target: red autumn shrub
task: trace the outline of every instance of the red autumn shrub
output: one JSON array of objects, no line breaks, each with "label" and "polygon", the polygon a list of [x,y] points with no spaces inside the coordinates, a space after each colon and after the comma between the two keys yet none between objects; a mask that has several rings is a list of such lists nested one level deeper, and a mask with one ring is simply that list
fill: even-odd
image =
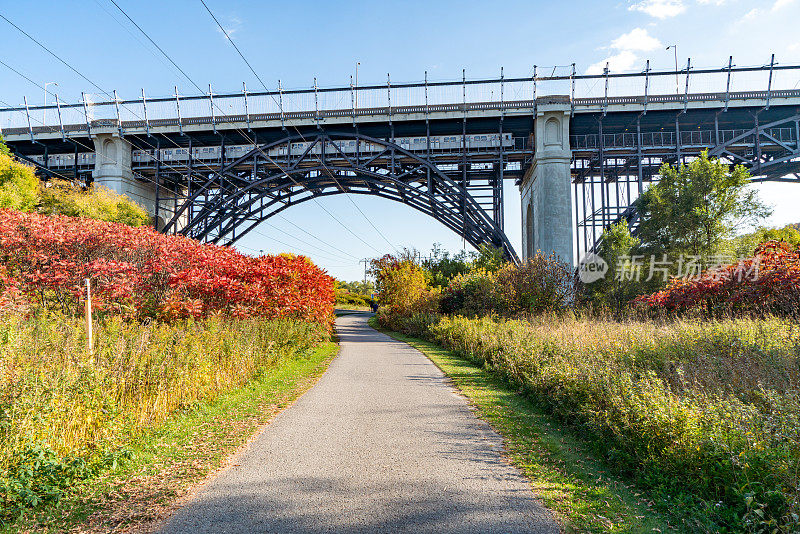
[{"label": "red autumn shrub", "polygon": [[673,312],[680,312],[696,309],[714,316],[770,313],[780,315],[796,316],[800,314],[800,251],[781,241],[769,241],[761,244],[756,251],[755,256],[737,263],[706,271],[700,277],[687,279],[675,279],[662,291],[638,297],[633,302],[651,309]]},{"label": "red autumn shrub", "polygon": [[22,297],[29,304],[79,314],[84,301],[84,278],[92,279],[93,307],[101,312],[119,314],[130,317],[171,319],[190,316],[197,317],[219,314],[241,317],[293,318],[328,323],[333,312],[334,280],[304,256],[285,255],[249,257],[230,248],[205,244],[185,237],[161,235],[152,229],[87,219],[30,214],[9,210],[0,210],[0,306],[19,306]]}]

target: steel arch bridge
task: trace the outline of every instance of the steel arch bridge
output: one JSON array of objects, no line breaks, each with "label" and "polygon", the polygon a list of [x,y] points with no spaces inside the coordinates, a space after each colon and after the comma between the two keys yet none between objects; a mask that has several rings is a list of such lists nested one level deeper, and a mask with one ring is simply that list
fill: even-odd
[{"label": "steel arch bridge", "polygon": [[[469,79],[419,82],[339,86],[251,92],[212,93],[161,97],[93,101],[84,97],[81,102],[0,108],[0,132],[15,155],[38,167],[40,176],[105,185],[142,203],[154,217],[160,230],[222,244],[233,244],[258,224],[293,205],[342,193],[377,196],[400,202],[436,219],[474,246],[489,244],[501,248],[511,260],[517,257],[504,232],[503,180],[515,180],[523,200],[522,256],[531,255],[542,235],[570,237],[557,247],[561,256],[579,258],[595,248],[605,228],[624,217],[636,232],[638,196],[657,179],[660,165],[687,163],[705,150],[729,164],[741,164],[750,169],[754,181],[800,182],[800,94],[796,82],[800,65],[778,65],[773,58],[766,65],[737,67],[729,57],[727,67],[679,69],[622,73],[577,74],[575,69],[555,75],[506,78]],[[564,141],[555,174],[547,175],[553,145],[537,146],[554,111],[558,110]],[[549,186],[571,184],[573,193]],[[690,91],[690,81],[704,88],[705,92]]]},{"label": "steel arch bridge", "polygon": [[[261,223],[288,208],[308,201],[339,194],[372,195],[403,203],[437,220],[462,237],[473,246],[489,245],[501,249],[508,258],[519,260],[503,229],[501,220],[491,217],[468,190],[467,182],[448,175],[430,160],[403,148],[394,142],[353,132],[319,132],[311,135],[288,135],[281,139],[257,146],[248,153],[226,164],[216,171],[188,169],[185,179],[188,186],[188,194],[161,231],[175,232],[208,242],[226,245],[232,245]],[[291,146],[298,141],[304,142],[304,150],[293,155]],[[369,152],[361,150],[370,146]],[[282,156],[272,156],[277,151]]]}]

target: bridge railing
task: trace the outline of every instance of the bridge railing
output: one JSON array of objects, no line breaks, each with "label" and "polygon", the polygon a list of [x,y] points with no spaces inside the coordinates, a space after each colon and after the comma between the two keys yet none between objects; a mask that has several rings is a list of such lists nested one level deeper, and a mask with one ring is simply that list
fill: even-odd
[{"label": "bridge railing", "polygon": [[168,125],[210,124],[264,120],[317,119],[336,117],[379,115],[385,117],[401,113],[467,112],[477,110],[533,110],[536,97],[566,95],[575,106],[603,106],[626,103],[645,105],[652,102],[692,102],[710,100],[727,101],[731,96],[769,101],[772,97],[799,96],[800,66],[772,64],[766,66],[711,69],[696,69],[690,66],[672,71],[651,71],[624,73],[597,72],[593,67],[585,74],[555,69],[548,74],[514,78],[470,79],[451,81],[426,80],[394,85],[389,79],[386,84],[336,87],[324,87],[250,92],[246,90],[226,94],[181,95],[177,89],[173,95],[155,98],[145,97],[125,100],[87,94],[77,103],[61,102],[45,105],[0,108],[0,132],[17,133],[72,132],[91,129],[92,125],[111,124],[126,127]]},{"label": "bridge railing", "polygon": [[[726,143],[750,131],[743,129],[726,129],[717,131],[711,130],[693,130],[680,132],[680,145],[686,147],[696,146],[707,147],[717,144],[717,133],[719,143]],[[658,131],[656,132],[642,132],[640,140],[642,148],[661,147],[676,147],[676,131]],[[618,148],[633,149],[637,147],[637,134],[633,132],[612,134],[602,134],[602,147],[609,149]],[[601,139],[599,134],[570,135],[570,144],[573,149],[582,149],[595,150],[601,147]],[[793,128],[781,127],[768,129],[766,133],[775,140],[782,143],[797,144],[797,131]],[[752,139],[742,139],[742,144],[752,144]],[[761,142],[768,143],[768,139]]]}]

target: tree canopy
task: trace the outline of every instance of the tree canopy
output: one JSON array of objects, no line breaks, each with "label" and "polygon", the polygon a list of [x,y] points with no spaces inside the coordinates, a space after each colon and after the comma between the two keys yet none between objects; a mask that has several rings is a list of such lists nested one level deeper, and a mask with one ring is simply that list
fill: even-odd
[{"label": "tree canopy", "polygon": [[743,166],[736,166],[732,168],[716,159],[709,159],[707,152],[703,152],[700,157],[687,164],[676,167],[664,163],[660,170],[660,180],[645,191],[639,200],[639,206],[642,219],[638,233],[642,251],[659,254],[666,253],[671,255],[686,254],[707,258],[716,253],[723,240],[732,236],[736,230],[747,224],[754,224],[760,219],[770,214],[771,210],[758,200],[756,192],[749,185],[750,174]]},{"label": "tree canopy", "polygon": [[4,144],[0,143],[0,208],[12,209],[20,211],[30,212],[36,207],[39,199],[39,179],[35,176],[33,168],[15,161],[9,154]]},{"label": "tree canopy", "polygon": [[37,212],[48,215],[63,215],[123,223],[130,226],[144,226],[150,224],[151,220],[145,209],[130,199],[101,186],[94,186],[87,188],[61,180],[52,180],[42,183],[36,175],[33,167],[17,161],[12,155],[0,135],[0,209],[10,209],[26,212]]},{"label": "tree canopy", "polygon": [[86,190],[64,181],[50,181],[42,187],[39,208],[40,212],[46,214],[56,214],[77,217],[81,217],[113,222],[117,222],[136,227],[149,225],[151,220],[146,210],[128,198],[102,186],[93,186]]}]

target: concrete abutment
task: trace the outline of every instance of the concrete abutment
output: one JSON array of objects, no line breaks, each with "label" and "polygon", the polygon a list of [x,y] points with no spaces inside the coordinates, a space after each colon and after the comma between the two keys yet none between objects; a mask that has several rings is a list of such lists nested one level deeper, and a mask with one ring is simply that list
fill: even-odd
[{"label": "concrete abutment", "polygon": [[534,155],[532,164],[524,175],[520,188],[522,199],[522,256],[524,261],[539,252],[547,255],[553,253],[569,265],[573,264],[574,258],[572,198],[571,193],[571,154],[569,139],[570,104],[550,98],[538,100],[534,129]]},{"label": "concrete abutment", "polygon": [[135,178],[132,168],[132,145],[117,133],[94,133],[92,137],[96,153],[95,167],[92,173],[93,183],[107,188],[115,192],[126,196],[146,209],[151,217],[156,217],[156,201],[159,205],[156,227],[160,230],[175,212],[176,206],[180,193],[166,187],[162,183],[157,192],[155,183]]}]

